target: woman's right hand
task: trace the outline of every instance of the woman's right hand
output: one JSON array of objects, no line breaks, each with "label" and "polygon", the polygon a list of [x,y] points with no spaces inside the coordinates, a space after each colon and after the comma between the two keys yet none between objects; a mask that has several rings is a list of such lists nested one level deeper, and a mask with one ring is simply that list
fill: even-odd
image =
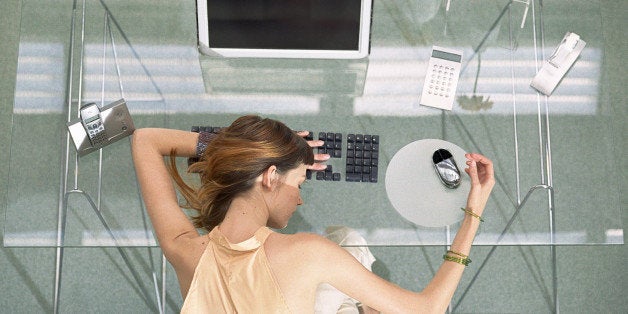
[{"label": "woman's right hand", "polygon": [[493,164],[491,160],[480,154],[470,153],[472,154],[465,154],[467,167],[465,170],[470,177],[471,181],[471,187],[467,201],[467,209],[472,211],[478,215],[481,215],[487,202],[495,182]]},{"label": "woman's right hand", "polygon": [[[315,171],[323,171],[328,167],[324,162],[330,159],[330,154],[317,154],[319,153],[313,155],[315,160],[314,165],[308,165],[308,169]],[[310,147],[314,148],[323,146],[325,141],[319,140],[311,140],[307,141]],[[300,136],[305,137],[310,133],[307,131],[300,131],[296,133]]]}]

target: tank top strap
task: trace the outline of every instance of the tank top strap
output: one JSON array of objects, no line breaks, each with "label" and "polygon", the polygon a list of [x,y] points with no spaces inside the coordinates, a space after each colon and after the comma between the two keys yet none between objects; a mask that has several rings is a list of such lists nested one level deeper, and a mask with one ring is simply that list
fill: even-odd
[{"label": "tank top strap", "polygon": [[265,242],[269,235],[273,233],[274,231],[273,232],[270,228],[263,226],[264,227],[260,227],[255,233],[255,237],[259,242],[263,244]]}]

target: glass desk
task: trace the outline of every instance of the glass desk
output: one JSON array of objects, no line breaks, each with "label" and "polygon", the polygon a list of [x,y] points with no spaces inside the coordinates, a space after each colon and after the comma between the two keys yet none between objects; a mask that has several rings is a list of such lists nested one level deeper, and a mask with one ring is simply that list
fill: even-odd
[{"label": "glass desk", "polygon": [[[602,83],[603,45],[598,1],[568,3],[499,0],[475,2],[422,1],[420,7],[413,1],[378,1],[374,2],[370,57],[363,60],[314,60],[228,59],[200,56],[196,48],[195,1],[145,3],[140,1],[45,2],[24,0],[12,132],[8,202],[3,245],[10,247],[108,247],[157,246],[139,194],[132,165],[128,138],[78,159],[66,131],[65,122],[76,118],[79,103],[94,102],[103,105],[124,97],[137,127],[168,127],[188,130],[193,125],[226,126],[240,115],[252,113],[283,120],[292,128],[322,132],[376,134],[381,137],[378,183],[345,182],[343,174],[341,181],[310,181],[304,185],[304,202],[283,232],[322,232],[329,225],[346,225],[357,229],[371,246],[444,246],[451,242],[458,225],[435,228],[420,227],[404,219],[390,204],[385,189],[386,166],[398,150],[419,139],[443,139],[468,151],[481,152],[494,160],[497,183],[484,215],[486,221],[476,239],[475,245],[599,245],[623,243],[619,178],[613,175],[619,157],[608,154],[606,161],[591,166],[592,156],[613,151],[614,139]],[[462,69],[453,110],[445,111],[418,105],[432,45],[463,50]],[[550,98],[536,93],[529,85],[542,62],[551,54],[567,31],[575,32],[588,42],[585,50]],[[343,172],[344,158],[329,161],[336,171]]]},{"label": "glass desk", "polygon": [[[226,126],[239,115],[253,113],[280,119],[295,129],[329,132],[376,134],[381,138],[378,183],[367,183],[335,182],[311,180],[304,188],[305,203],[294,216],[286,232],[309,231],[321,233],[325,226],[341,224],[359,229],[371,245],[445,245],[449,240],[449,228],[422,228],[406,220],[395,211],[385,193],[386,165],[400,148],[419,139],[444,139],[468,151],[480,152],[494,159],[498,183],[486,211],[486,222],[475,243],[479,245],[607,244],[623,242],[617,178],[613,176],[614,158],[582,174],[579,166],[587,163],[577,141],[597,138],[586,156],[611,150],[613,143],[600,93],[602,45],[598,36],[599,10],[597,3],[583,4],[593,22],[584,28],[553,15],[559,8],[547,3],[542,9],[515,1],[484,1],[473,5],[458,3],[448,11],[436,4],[419,9],[406,2],[375,3],[371,50],[368,60],[310,60],[224,59],[199,56],[195,45],[194,2],[171,5],[164,3],[155,6],[139,25],[133,20],[133,3],[87,1],[84,18],[82,4],[64,1],[45,4],[24,0],[11,152],[9,200],[4,238],[6,246],[57,246],[58,210],[65,204],[68,210],[64,246],[148,246],[156,245],[142,208],[126,139],[77,160],[64,124],[77,116],[77,101],[105,104],[124,97],[138,128],[150,126],[188,129],[193,125]],[[418,105],[432,45],[455,47],[464,53],[457,100],[451,112]],[[550,98],[539,95],[528,85],[543,60],[550,55],[566,31],[574,31],[587,40],[587,48]],[[502,237],[502,231],[530,190],[534,189],[516,220]],[[91,209],[88,199],[92,200],[115,235],[115,242]],[[344,157],[329,162],[339,173],[344,169]],[[550,215],[555,218],[554,239],[550,231]],[[602,178],[606,185],[591,184]],[[56,19],[41,12],[55,12]],[[602,198],[607,206],[596,206]]]}]

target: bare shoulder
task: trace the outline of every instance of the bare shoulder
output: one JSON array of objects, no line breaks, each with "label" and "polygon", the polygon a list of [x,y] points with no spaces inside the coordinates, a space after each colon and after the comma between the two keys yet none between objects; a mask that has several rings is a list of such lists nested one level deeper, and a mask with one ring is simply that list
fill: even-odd
[{"label": "bare shoulder", "polygon": [[337,259],[333,257],[324,257],[333,254],[334,248],[344,251],[336,244],[319,235],[306,233],[301,233],[288,235],[279,233],[274,233],[269,236],[264,245],[268,261],[281,289],[286,295],[287,300],[301,304],[307,307],[313,307],[314,301],[315,291],[319,283],[324,282],[326,278],[326,272],[329,267],[329,261]]},{"label": "bare shoulder", "polygon": [[292,265],[291,267],[302,267],[310,270],[316,270],[319,266],[321,269],[330,267],[326,261],[333,260],[337,260],[349,254],[337,244],[320,235],[311,233],[303,233],[289,234],[273,233],[268,239],[264,245],[269,259],[270,260],[283,265]]},{"label": "bare shoulder", "polygon": [[269,238],[265,246],[266,250],[280,251],[283,253],[290,254],[307,255],[318,250],[328,251],[339,247],[339,246],[321,235],[310,233],[283,234],[279,233],[273,233]]}]

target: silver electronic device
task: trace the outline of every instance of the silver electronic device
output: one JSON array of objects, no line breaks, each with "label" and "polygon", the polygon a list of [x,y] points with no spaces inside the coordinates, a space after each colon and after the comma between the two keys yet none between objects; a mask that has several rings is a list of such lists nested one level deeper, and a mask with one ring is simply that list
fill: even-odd
[{"label": "silver electronic device", "polygon": [[580,38],[578,34],[567,32],[559,45],[554,52],[548,59],[544,61],[541,68],[532,81],[530,85],[532,87],[543,94],[548,96],[552,94],[555,89],[566,73],[572,66],[586,45],[586,42]]},{"label": "silver electronic device", "polygon": [[100,113],[100,108],[94,103],[89,103],[84,105],[80,109],[80,118],[83,126],[87,132],[89,139],[93,146],[97,146],[107,140],[107,137],[103,122],[102,121]]},{"label": "silver electronic device", "polygon": [[422,92],[420,102],[421,105],[448,110],[452,110],[461,69],[462,51],[435,46],[433,46],[432,53],[428,63],[428,67]]},{"label": "silver electronic device", "polygon": [[67,127],[72,139],[78,155],[82,156],[106,146],[130,135],[134,132],[135,128],[124,98],[100,108],[94,103],[83,105],[80,110],[80,118],[67,123]]}]

